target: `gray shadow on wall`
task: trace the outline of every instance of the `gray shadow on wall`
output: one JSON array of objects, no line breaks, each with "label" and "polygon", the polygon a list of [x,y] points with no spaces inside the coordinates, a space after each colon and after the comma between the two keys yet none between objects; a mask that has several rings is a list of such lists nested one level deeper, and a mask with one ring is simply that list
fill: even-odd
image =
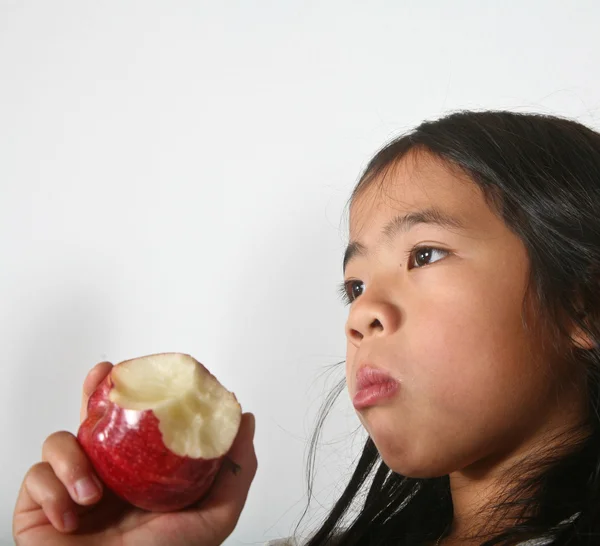
[{"label": "gray shadow on wall", "polygon": [[[19,368],[11,406],[15,411],[14,420],[15,430],[23,431],[15,441],[14,448],[28,460],[32,455],[39,456],[42,443],[45,437],[38,437],[42,428],[46,428],[48,434],[55,430],[69,430],[75,434],[78,426],[82,383],[87,373],[97,362],[108,359],[106,353],[111,337],[111,310],[99,294],[80,286],[69,288],[62,285],[55,288],[47,287],[43,289],[44,295],[51,293],[53,298],[44,298],[44,305],[36,309],[35,313],[23,327],[20,340],[14,344],[20,348],[18,362],[12,363]],[[69,416],[65,422],[65,412]]]}]

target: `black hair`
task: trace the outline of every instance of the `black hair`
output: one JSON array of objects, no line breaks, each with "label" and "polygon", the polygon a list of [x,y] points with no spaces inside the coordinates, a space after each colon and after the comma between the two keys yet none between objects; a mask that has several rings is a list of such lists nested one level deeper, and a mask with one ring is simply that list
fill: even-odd
[{"label": "black hair", "polygon": [[[499,111],[461,111],[424,123],[386,145],[369,162],[349,200],[348,206],[377,180],[381,183],[387,171],[408,153],[423,151],[464,172],[483,191],[487,202],[524,243],[530,262],[530,276],[527,294],[534,298],[539,316],[543,318],[549,340],[564,351],[564,355],[585,380],[586,415],[584,421],[547,444],[552,449],[541,449],[506,475],[508,485],[499,500],[490,507],[490,521],[519,510],[511,526],[505,525],[499,533],[476,535],[484,546],[515,544],[534,537],[553,537],[556,545],[600,545],[600,349],[597,344],[600,337],[600,134],[576,121],[548,115]],[[347,486],[318,529],[311,534],[306,546],[341,545],[397,546],[435,543],[453,519],[449,475],[423,479],[399,475],[383,462],[372,440],[368,438]],[[309,505],[317,445],[324,419],[346,383],[342,380],[325,401],[312,438],[308,459]],[[594,343],[592,347],[583,348],[567,342],[574,324]],[[343,522],[353,508],[355,513],[349,523]]]}]

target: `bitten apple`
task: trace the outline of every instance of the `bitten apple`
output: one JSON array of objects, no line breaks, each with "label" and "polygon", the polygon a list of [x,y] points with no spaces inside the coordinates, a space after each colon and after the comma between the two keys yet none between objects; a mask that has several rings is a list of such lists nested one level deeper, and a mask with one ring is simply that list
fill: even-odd
[{"label": "bitten apple", "polygon": [[241,408],[234,394],[226,390],[205,367],[189,355],[177,353],[163,353],[125,361],[115,366],[90,397],[87,408],[87,417],[80,426],[77,437],[99,476],[108,487],[131,504],[148,511],[173,511],[181,509],[201,499],[208,491],[238,432],[241,421]]}]

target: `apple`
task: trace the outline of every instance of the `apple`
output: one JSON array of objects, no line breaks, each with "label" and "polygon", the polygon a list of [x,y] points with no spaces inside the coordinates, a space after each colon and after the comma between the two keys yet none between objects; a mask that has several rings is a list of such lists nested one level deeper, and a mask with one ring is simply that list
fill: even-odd
[{"label": "apple", "polygon": [[77,438],[102,481],[115,493],[133,505],[145,510],[162,512],[179,510],[201,499],[209,490],[221,465],[237,434],[241,423],[241,408],[234,394],[225,389],[205,367],[189,355],[178,353],[162,353],[128,360],[115,365],[89,398],[86,418],[79,427]]}]

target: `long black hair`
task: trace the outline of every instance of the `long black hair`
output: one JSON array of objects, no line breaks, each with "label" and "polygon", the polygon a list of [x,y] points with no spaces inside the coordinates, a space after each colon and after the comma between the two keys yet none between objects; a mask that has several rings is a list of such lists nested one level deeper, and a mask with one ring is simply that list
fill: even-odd
[{"label": "long black hair", "polygon": [[[524,242],[530,262],[530,276],[527,294],[534,298],[536,309],[547,328],[549,342],[566,349],[563,353],[586,381],[587,414],[583,422],[559,436],[505,475],[507,487],[490,507],[490,519],[514,519],[512,526],[505,525],[500,533],[476,535],[485,546],[515,544],[533,537],[553,537],[556,545],[600,545],[600,348],[597,344],[600,335],[600,134],[575,121],[549,115],[495,111],[459,111],[434,121],[427,121],[383,147],[368,164],[349,200],[348,205],[410,151],[424,151],[463,171],[481,188],[489,205]],[[345,490],[317,530],[311,536],[306,546],[411,545],[435,543],[454,518],[448,475],[420,480],[395,473],[382,461],[372,440],[368,438]],[[341,381],[324,403],[311,443],[308,460],[309,504],[314,476],[315,452],[324,419],[345,385]],[[566,341],[574,324],[597,346],[583,348]],[[354,515],[347,523],[351,508]]]}]

